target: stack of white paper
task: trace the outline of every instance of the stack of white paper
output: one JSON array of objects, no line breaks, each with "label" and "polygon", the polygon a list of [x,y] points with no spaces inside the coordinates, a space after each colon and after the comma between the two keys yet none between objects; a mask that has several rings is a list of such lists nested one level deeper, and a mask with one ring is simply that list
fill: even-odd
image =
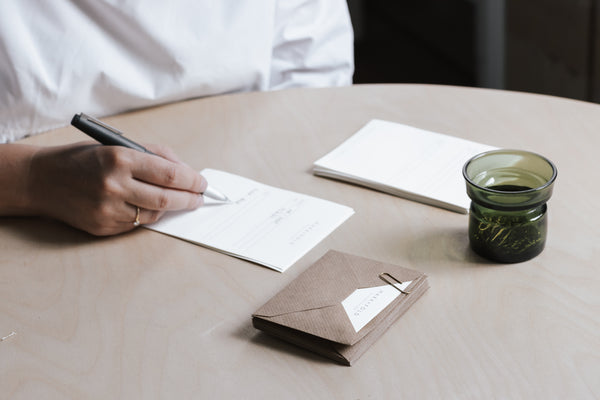
[{"label": "stack of white paper", "polygon": [[464,213],[468,212],[470,204],[462,174],[462,168],[465,162],[476,154],[494,149],[494,147],[401,124],[379,120],[372,120],[356,133],[332,151],[314,163],[314,174],[347,181],[409,199]]},{"label": "stack of white paper", "polygon": [[231,199],[232,203],[223,203],[206,198],[204,206],[192,211],[167,213],[160,221],[145,227],[153,230],[184,239],[227,254],[261,264],[281,272],[287,269],[354,213],[351,208],[321,199],[272,187],[239,176],[216,170],[206,169],[200,172],[209,181],[211,186],[217,188]]}]

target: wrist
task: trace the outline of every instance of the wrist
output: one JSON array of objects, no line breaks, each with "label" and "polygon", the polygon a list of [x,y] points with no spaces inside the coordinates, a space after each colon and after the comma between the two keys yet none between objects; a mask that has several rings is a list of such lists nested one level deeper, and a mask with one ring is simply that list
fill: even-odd
[{"label": "wrist", "polygon": [[0,196],[0,215],[34,215],[39,213],[36,200],[33,195],[31,188],[32,173],[31,169],[33,159],[41,147],[28,145],[16,144],[6,144],[0,146],[0,186],[4,188],[3,192]]}]

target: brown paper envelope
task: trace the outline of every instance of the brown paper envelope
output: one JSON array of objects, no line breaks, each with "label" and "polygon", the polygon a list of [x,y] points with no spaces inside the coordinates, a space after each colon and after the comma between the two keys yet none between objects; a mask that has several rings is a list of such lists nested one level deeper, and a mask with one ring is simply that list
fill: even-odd
[{"label": "brown paper envelope", "polygon": [[406,290],[410,291],[425,275],[419,272],[401,267],[335,251],[331,251],[327,253],[253,314],[253,318],[257,318],[307,333],[325,339],[351,346],[367,334],[396,307],[405,300],[406,295],[402,294],[357,333],[355,331],[341,303],[347,297],[358,288],[381,286],[387,284],[378,277],[380,273],[387,272],[400,281],[414,281]]},{"label": "brown paper envelope", "polygon": [[414,302],[427,290],[429,286],[426,279],[419,278],[413,289],[404,302],[401,307],[396,307],[383,319],[379,320],[378,324],[367,334],[353,345],[347,345],[328,340],[294,329],[283,326],[258,317],[253,317],[253,325],[258,329],[260,329],[274,336],[322,355],[345,365],[351,365],[362,356],[367,349],[381,337],[396,320],[407,311]]}]

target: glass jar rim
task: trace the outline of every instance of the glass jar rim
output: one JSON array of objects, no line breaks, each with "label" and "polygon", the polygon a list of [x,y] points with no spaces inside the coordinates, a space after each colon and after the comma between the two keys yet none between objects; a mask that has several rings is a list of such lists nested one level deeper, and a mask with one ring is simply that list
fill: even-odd
[{"label": "glass jar rim", "polygon": [[[525,150],[509,149],[496,149],[477,154],[470,158],[464,165],[462,171],[463,176],[469,184],[483,191],[499,194],[523,194],[530,193],[542,190],[552,185],[557,177],[557,168],[549,159],[537,153]],[[473,162],[484,157],[496,154],[503,154],[501,153],[507,154],[524,155],[536,157],[548,164],[552,171],[552,175],[543,185],[533,188],[521,190],[512,190],[510,191],[494,189],[477,184],[471,179],[467,172],[469,165]]]}]

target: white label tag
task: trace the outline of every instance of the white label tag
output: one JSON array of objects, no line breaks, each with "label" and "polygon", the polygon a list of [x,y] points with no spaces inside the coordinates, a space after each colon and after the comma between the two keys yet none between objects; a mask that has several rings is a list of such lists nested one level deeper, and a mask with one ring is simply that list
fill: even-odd
[{"label": "white label tag", "polygon": [[[386,285],[369,288],[363,288],[357,289],[350,295],[341,302],[356,332],[363,328],[367,324],[389,305],[401,292],[387,283]],[[404,290],[409,286],[412,281],[408,281],[401,284],[394,284],[399,290]]]}]

